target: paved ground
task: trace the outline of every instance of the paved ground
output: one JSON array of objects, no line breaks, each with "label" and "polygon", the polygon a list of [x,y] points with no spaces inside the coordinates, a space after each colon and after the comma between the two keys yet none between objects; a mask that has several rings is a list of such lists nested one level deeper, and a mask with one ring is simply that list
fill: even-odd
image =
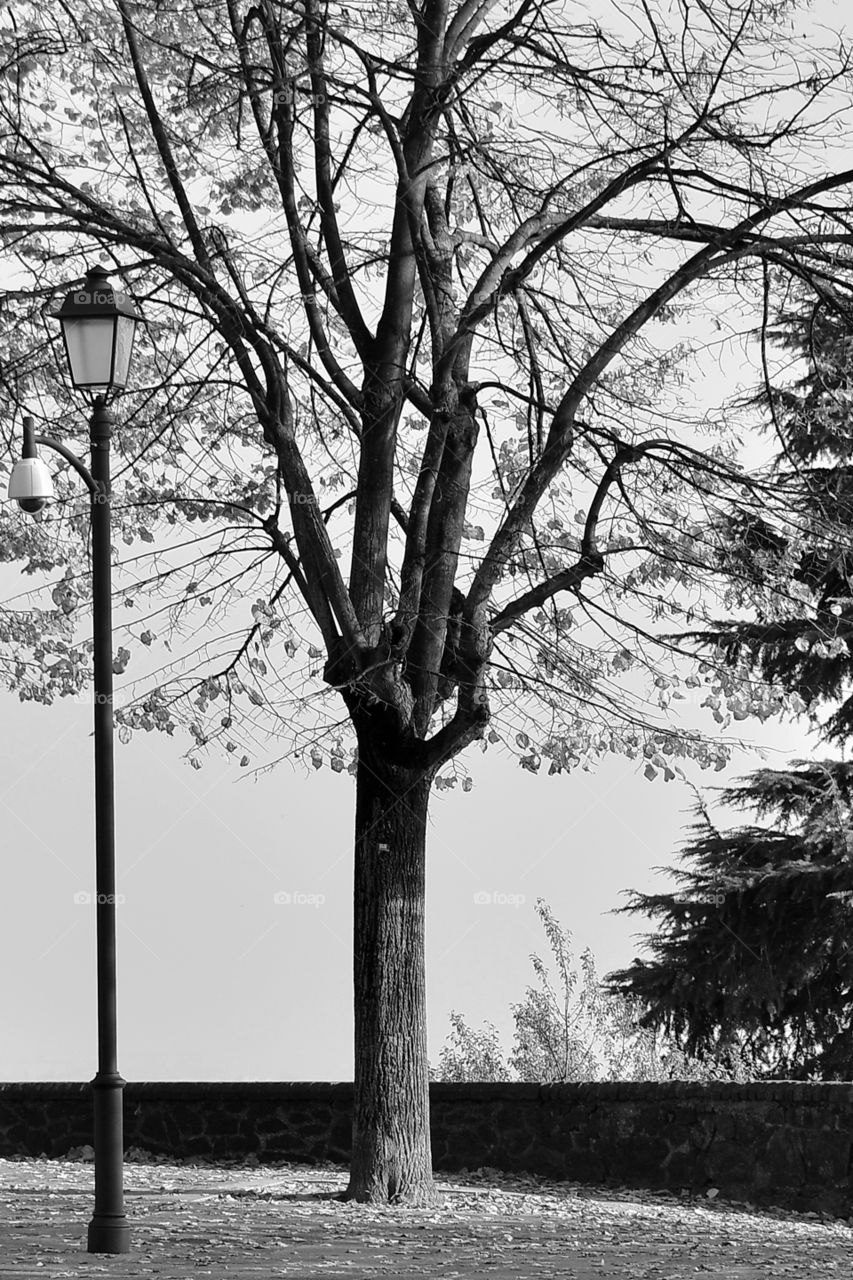
[{"label": "paved ground", "polygon": [[849,1223],[780,1211],[760,1211],[708,1199],[696,1200],[646,1192],[617,1191],[481,1171],[438,1178],[443,1204],[438,1210],[376,1208],[337,1201],[347,1182],[342,1166],[216,1166],[163,1162],[129,1163],[126,1168],[127,1210],[133,1226],[133,1254],[108,1258],[86,1253],[86,1229],[92,1206],[93,1169],[90,1163],[26,1159],[0,1161],[0,1278],[125,1277],[129,1280],[198,1280],[202,1277],[269,1280],[279,1277],[373,1277],[516,1280],[567,1278],[581,1280],[794,1280],[848,1277],[853,1273],[853,1229]]}]

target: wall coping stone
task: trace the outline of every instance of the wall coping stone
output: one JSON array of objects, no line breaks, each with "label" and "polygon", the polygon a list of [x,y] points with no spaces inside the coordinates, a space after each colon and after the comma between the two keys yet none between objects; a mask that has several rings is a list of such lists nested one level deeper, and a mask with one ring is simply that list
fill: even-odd
[{"label": "wall coping stone", "polygon": [[462,1100],[473,1101],[480,1100],[507,1099],[511,1100],[534,1099],[540,1097],[541,1087],[538,1083],[518,1082],[447,1082],[431,1081],[429,1085],[430,1099],[438,1101]]},{"label": "wall coping stone", "polygon": [[[237,1082],[225,1081],[147,1082],[127,1081],[123,1095],[130,1100],[148,1098],[181,1099],[206,1097],[252,1099],[328,1099],[332,1101],[352,1101],[353,1082],[282,1082],[260,1081]],[[35,1095],[48,1098],[75,1097],[90,1090],[90,1082],[0,1082],[0,1097],[22,1098]]]},{"label": "wall coping stone", "polygon": [[[435,1101],[508,1099],[518,1101],[536,1099],[549,1103],[559,1100],[585,1100],[663,1101],[679,1099],[734,1102],[745,1101],[779,1102],[844,1107],[853,1106],[853,1082],[772,1081],[746,1084],[731,1082],[689,1082],[673,1080],[656,1082],[638,1081],[579,1082],[542,1084],[523,1082],[429,1082],[430,1098]],[[129,1098],[202,1098],[208,1096],[257,1099],[326,1099],[339,1103],[352,1102],[354,1087],[352,1081],[127,1081],[124,1095]],[[91,1082],[0,1082],[0,1097],[76,1097],[89,1091]]]}]

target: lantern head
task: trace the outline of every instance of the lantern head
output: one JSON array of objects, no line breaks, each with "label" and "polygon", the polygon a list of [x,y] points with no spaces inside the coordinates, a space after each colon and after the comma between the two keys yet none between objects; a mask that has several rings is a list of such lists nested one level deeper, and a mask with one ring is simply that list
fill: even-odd
[{"label": "lantern head", "polygon": [[129,295],[113,288],[109,280],[109,274],[103,267],[95,266],[89,270],[82,288],[74,288],[68,292],[56,316],[60,322],[73,385],[77,389],[104,396],[127,387],[136,327],[142,317]]}]

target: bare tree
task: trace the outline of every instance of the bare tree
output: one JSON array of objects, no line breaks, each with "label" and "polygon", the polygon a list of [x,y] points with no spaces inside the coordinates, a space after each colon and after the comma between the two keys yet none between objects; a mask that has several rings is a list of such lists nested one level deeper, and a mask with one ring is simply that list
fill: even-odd
[{"label": "bare tree", "polygon": [[[347,727],[355,737],[355,1104],[350,1198],[415,1203],[432,1201],[423,957],[425,837],[429,792],[470,743],[515,740],[523,767],[559,773],[615,749],[672,778],[678,756],[719,763],[724,749],[659,720],[619,672],[634,661],[658,679],[662,706],[679,676],[659,674],[674,653],[654,644],[654,621],[702,614],[699,588],[747,601],[755,586],[720,568],[721,510],[784,504],[785,494],[740,469],[732,421],[690,416],[680,384],[696,350],[747,329],[762,274],[849,289],[838,251],[850,242],[850,180],[830,164],[849,96],[849,57],[790,27],[784,4],[569,6],[558,0],[377,0],[355,6],[306,0],[25,3],[4,13],[0,219],[7,286],[0,354],[8,410],[27,410],[73,443],[43,308],[96,257],[112,268],[141,303],[150,324],[140,347],[137,389],[123,405],[117,494],[124,543],[143,544],[123,566],[136,617],[116,668],[160,650],[170,627],[201,639],[142,678],[138,699],[119,714],[123,731],[188,728],[195,762],[216,742],[249,765],[253,738],[265,728],[340,772],[347,768]],[[76,621],[87,573],[85,504],[60,474],[58,507],[25,530],[16,512],[2,515],[3,557],[53,577],[53,604],[31,597],[0,614],[8,687],[40,700],[80,689],[88,674],[87,642]],[[755,684],[750,710],[767,715],[786,703]],[[18,450],[10,412],[4,415],[10,459]]]}]

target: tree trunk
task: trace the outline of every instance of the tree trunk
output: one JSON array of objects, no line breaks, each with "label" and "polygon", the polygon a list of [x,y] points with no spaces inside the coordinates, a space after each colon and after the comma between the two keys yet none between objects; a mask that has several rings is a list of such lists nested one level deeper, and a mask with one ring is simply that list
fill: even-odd
[{"label": "tree trunk", "polygon": [[426,1029],[424,935],[426,822],[432,774],[397,768],[360,745],[357,771],[354,894],[354,992],[355,1036],[353,1147],[350,1181],[343,1198],[374,1203],[435,1204],[429,1124],[429,1089]]}]

